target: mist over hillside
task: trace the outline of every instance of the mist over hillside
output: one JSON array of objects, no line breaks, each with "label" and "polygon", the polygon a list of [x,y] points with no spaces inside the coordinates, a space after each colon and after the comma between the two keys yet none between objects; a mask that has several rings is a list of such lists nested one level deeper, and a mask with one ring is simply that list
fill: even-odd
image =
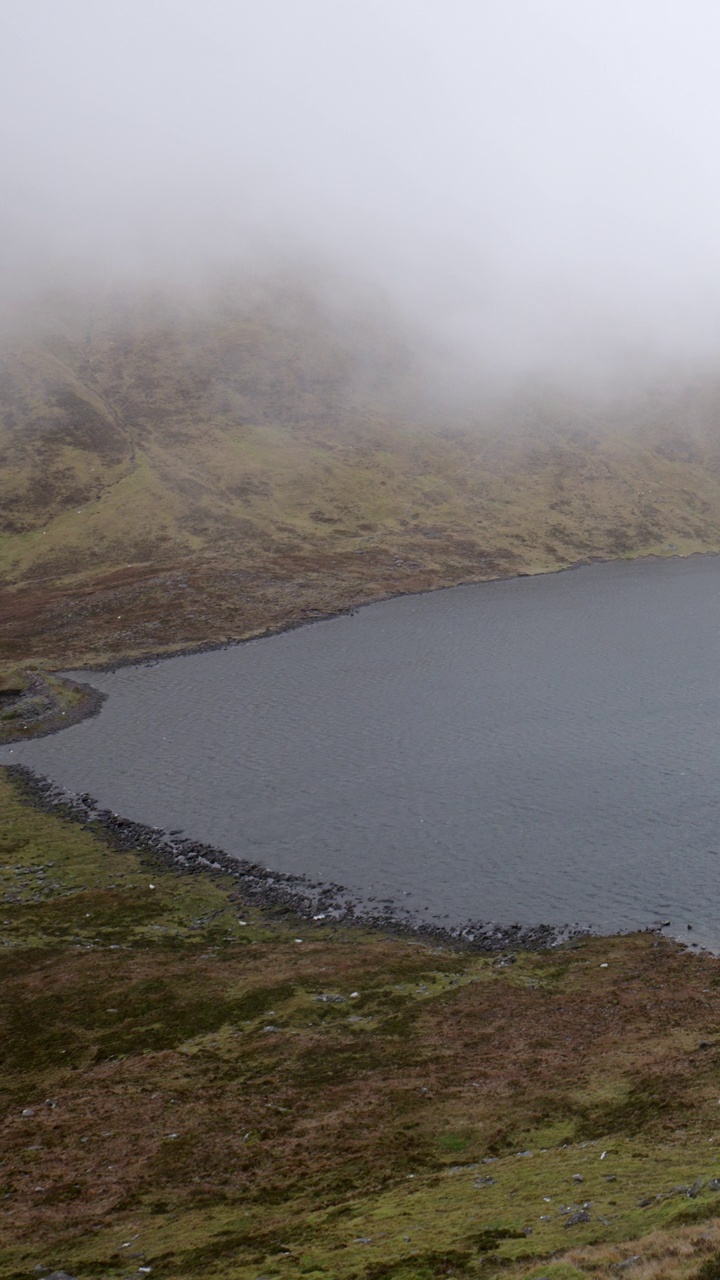
[{"label": "mist over hillside", "polygon": [[720,14],[708,0],[663,4],[560,0],[448,0],[377,0],[339,5],[333,0],[212,0],[202,9],[189,1],[131,0],[111,12],[89,0],[37,0],[30,6],[9,0],[0,16],[0,92],[4,197],[0,220],[0,266],[5,310],[51,286],[61,290],[112,278],[133,289],[158,279],[180,284],[233,267],[263,273],[265,262],[319,260],[330,274],[380,291],[417,326],[427,330],[487,376],[638,374],[667,362],[717,362],[720,310],[719,191],[713,159],[718,96],[715,60]]},{"label": "mist over hillside", "polygon": [[50,651],[58,663],[101,654],[141,653],[241,636],[389,594],[520,572],[536,572],[615,555],[688,552],[720,546],[719,384],[706,373],[679,368],[632,382],[528,377],[490,382],[426,332],[410,325],[381,295],[298,266],[264,274],[232,273],[208,283],[53,292],[6,327],[0,363],[0,572],[5,595],[2,630],[5,655],[14,660]]},{"label": "mist over hillside", "polygon": [[163,649],[245,635],[389,594],[620,555],[686,553],[720,547],[718,412],[720,404],[720,202],[709,122],[716,116],[718,11],[704,0],[661,5],[531,0],[485,3],[396,0],[339,5],[332,0],[269,0],[265,3],[130,1],[112,12],[87,0],[38,1],[30,8],[10,0],[0,17],[0,147],[6,196],[0,216],[0,604],[0,647],[12,659],[47,653],[56,661]]}]

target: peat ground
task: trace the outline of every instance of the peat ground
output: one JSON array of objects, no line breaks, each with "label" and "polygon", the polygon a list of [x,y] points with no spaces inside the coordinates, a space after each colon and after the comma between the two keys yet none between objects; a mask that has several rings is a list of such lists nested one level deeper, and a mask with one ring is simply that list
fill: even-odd
[{"label": "peat ground", "polygon": [[186,1277],[428,1280],[445,1275],[568,1278],[584,1275],[694,1276],[703,1262],[710,1277],[720,1242],[720,962],[650,935],[584,939],[551,950],[484,955],[442,944],[298,919],[286,906],[263,910],[243,899],[237,882],[219,872],[183,873],[144,850],[121,849],[102,833],[36,809],[4,775],[0,784],[2,1144],[0,1175],[0,1277],[43,1276],[60,1269],[78,1277]]}]

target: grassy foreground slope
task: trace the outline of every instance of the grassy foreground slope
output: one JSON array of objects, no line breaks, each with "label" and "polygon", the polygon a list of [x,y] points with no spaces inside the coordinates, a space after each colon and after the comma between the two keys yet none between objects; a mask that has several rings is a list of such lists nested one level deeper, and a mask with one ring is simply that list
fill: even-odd
[{"label": "grassy foreground slope", "polygon": [[389,594],[520,572],[535,572],[618,555],[687,553],[720,548],[720,445],[716,388],[657,387],[653,396],[594,405],[546,390],[508,400],[437,398],[430,368],[391,323],[356,306],[325,303],[303,285],[274,280],[180,301],[161,296],[60,302],[42,325],[5,338],[0,360],[0,661],[20,663],[35,659],[61,664],[234,638]]},{"label": "grassy foreground slope", "polygon": [[229,878],[174,873],[136,852],[117,852],[100,834],[36,811],[0,776],[0,1028],[2,1143],[0,1174],[0,1277],[11,1280],[58,1270],[95,1280],[151,1274],[164,1280],[300,1280],[409,1280],[609,1276],[630,1268],[635,1277],[712,1277],[720,1264],[720,962],[648,936],[588,940],[546,954],[491,957],[325,927],[249,909]]}]

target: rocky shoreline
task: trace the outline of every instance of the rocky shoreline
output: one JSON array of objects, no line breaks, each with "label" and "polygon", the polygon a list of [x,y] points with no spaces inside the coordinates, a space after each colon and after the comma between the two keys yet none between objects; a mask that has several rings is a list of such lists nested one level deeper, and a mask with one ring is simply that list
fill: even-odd
[{"label": "rocky shoreline", "polygon": [[272,913],[290,915],[319,924],[361,927],[487,953],[508,952],[514,949],[543,952],[591,932],[577,925],[555,926],[546,925],[524,926],[518,923],[505,926],[486,921],[470,921],[457,927],[420,919],[388,898],[371,907],[356,898],[343,884],[315,882],[304,876],[281,873],[246,859],[234,857],[214,846],[185,838],[181,832],[150,827],[101,808],[90,794],[71,795],[23,765],[9,765],[4,768],[21,795],[38,810],[56,815],[102,835],[119,850],[141,849],[160,865],[191,876],[207,872],[234,878],[247,905]]},{"label": "rocky shoreline", "polygon": [[0,746],[52,735],[98,714],[107,696],[93,686],[56,675],[51,676],[39,671],[31,671],[24,674],[24,689],[7,702],[3,715],[0,719]]}]

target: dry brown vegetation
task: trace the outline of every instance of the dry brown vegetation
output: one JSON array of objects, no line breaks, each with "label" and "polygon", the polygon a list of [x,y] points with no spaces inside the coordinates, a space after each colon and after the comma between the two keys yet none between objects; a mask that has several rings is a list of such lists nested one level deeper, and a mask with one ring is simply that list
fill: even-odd
[{"label": "dry brown vegetation", "polygon": [[720,548],[720,449],[716,427],[720,396],[714,387],[657,386],[652,394],[596,401],[544,389],[513,401],[471,394],[443,404],[432,393],[432,377],[388,322],[323,306],[303,286],[275,283],[221,292],[205,303],[174,307],[169,300],[116,298],[93,304],[59,305],[42,333],[6,340],[0,378],[0,661],[65,664],[238,638],[391,594],[522,572],[535,573],[597,558],[644,554],[682,554]]},{"label": "dry brown vegetation", "polygon": [[0,1274],[9,1280],[59,1269],[87,1278],[132,1276],[144,1265],[168,1280],[202,1277],[339,1280],[410,1280],[614,1276],[626,1269],[647,1280],[689,1277],[720,1249],[719,1063],[720,1059],[720,962],[650,936],[585,940],[548,953],[487,956],[269,915],[246,905],[229,879],[176,874],[139,853],[115,851],[102,837],[32,809],[0,781],[0,886],[3,896],[0,1020],[2,1144],[0,1174]]}]

